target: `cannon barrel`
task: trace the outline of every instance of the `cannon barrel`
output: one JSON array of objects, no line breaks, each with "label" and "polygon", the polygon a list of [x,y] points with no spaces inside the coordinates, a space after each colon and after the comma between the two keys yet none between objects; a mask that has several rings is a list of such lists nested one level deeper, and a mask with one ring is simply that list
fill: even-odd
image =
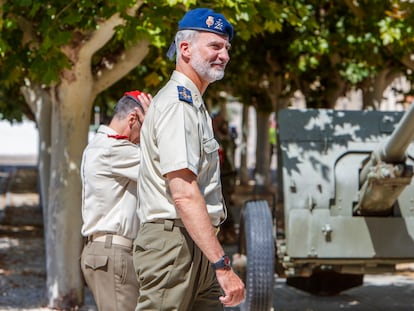
[{"label": "cannon barrel", "polygon": [[399,162],[404,161],[407,148],[414,139],[414,104],[411,104],[409,109],[403,116],[396,128],[383,147],[379,154],[380,159],[385,162]]},{"label": "cannon barrel", "polygon": [[390,212],[399,195],[410,182],[413,175],[413,170],[411,166],[405,164],[406,158],[406,150],[414,138],[414,103],[403,116],[390,137],[373,152],[367,162],[363,167],[360,174],[360,199],[358,203],[354,208],[355,213],[361,215],[371,215],[386,214]]},{"label": "cannon barrel", "polygon": [[385,143],[380,145],[378,149],[372,153],[369,160],[362,169],[360,175],[360,184],[362,185],[366,180],[368,174],[378,162],[394,163],[403,162],[406,156],[406,150],[414,138],[414,101],[410,106],[408,110],[403,116],[390,137],[386,141]]}]

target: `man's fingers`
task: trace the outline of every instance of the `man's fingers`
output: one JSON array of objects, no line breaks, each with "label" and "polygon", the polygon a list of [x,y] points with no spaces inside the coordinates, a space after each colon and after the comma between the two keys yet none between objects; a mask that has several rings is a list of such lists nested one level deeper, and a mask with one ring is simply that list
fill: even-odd
[{"label": "man's fingers", "polygon": [[144,110],[144,113],[146,113],[150,104],[152,100],[152,95],[150,94],[140,93],[142,94],[138,95],[138,98],[140,101]]},{"label": "man's fingers", "polygon": [[244,297],[240,297],[237,295],[225,295],[227,296],[222,296],[219,298],[221,303],[225,306],[236,306],[240,304],[240,303],[244,301]]},{"label": "man's fingers", "polygon": [[142,93],[138,95],[138,98],[141,104],[140,107],[136,107],[135,110],[136,113],[138,117],[138,121],[142,124],[144,121],[145,115],[152,100],[152,96],[153,95],[149,94]]}]

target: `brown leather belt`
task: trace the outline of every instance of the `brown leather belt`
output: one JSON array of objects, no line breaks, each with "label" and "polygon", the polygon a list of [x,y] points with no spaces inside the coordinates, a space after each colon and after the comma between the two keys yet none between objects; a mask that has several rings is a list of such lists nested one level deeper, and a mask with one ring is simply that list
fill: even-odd
[{"label": "brown leather belt", "polygon": [[95,233],[88,237],[88,241],[95,242],[101,242],[108,243],[108,239],[112,239],[110,243],[127,247],[132,247],[133,242],[132,240],[119,235],[112,234],[108,233]]}]

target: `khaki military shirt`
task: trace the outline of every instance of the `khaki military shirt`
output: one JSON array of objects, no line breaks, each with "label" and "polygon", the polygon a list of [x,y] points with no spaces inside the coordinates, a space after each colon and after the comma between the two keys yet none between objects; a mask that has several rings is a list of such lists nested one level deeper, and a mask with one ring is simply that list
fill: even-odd
[{"label": "khaki military shirt", "polygon": [[136,237],[139,226],[139,220],[136,213],[137,200],[136,196],[137,192],[137,180],[139,171],[140,157],[140,149],[138,145],[132,143],[126,139],[118,139],[107,136],[118,134],[107,126],[101,125],[96,134],[84,151],[81,166],[82,190],[82,213],[83,225],[81,231],[83,236],[88,236],[97,232],[109,232],[123,236],[132,239]]},{"label": "khaki military shirt", "polygon": [[197,177],[197,181],[201,192],[206,202],[208,212],[213,225],[218,225],[225,216],[221,191],[218,150],[219,146],[214,138],[211,119],[205,107],[200,93],[192,81],[180,72],[175,71],[165,87],[161,89],[154,99],[146,115],[145,121],[141,130],[141,165],[138,185],[139,201],[138,214],[142,223],[149,222],[159,219],[175,219],[179,218],[170,193],[168,189],[166,174],[172,172],[183,169],[190,169]]}]

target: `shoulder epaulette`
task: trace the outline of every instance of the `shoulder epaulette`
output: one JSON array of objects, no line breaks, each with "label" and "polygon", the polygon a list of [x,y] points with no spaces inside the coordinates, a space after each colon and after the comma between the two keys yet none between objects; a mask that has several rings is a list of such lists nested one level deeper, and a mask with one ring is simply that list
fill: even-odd
[{"label": "shoulder epaulette", "polygon": [[178,92],[178,96],[179,100],[186,102],[192,105],[193,104],[192,95],[190,90],[182,86],[177,86]]}]

